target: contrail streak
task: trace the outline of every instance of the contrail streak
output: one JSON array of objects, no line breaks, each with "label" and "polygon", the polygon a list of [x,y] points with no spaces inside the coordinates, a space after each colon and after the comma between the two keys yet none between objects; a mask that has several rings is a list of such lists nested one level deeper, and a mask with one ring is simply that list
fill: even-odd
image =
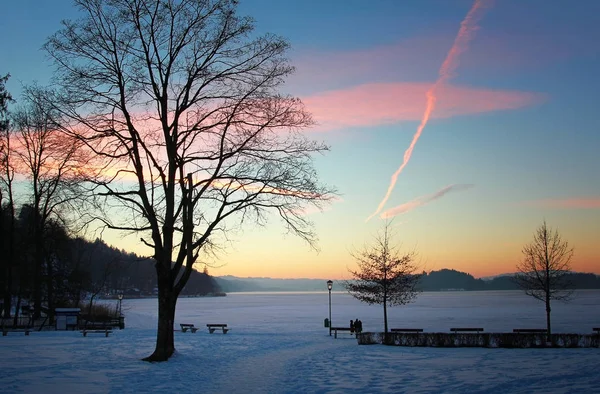
[{"label": "contrail streak", "polygon": [[441,198],[450,192],[456,191],[467,190],[474,186],[470,184],[454,184],[445,187],[435,193],[425,196],[419,197],[406,203],[400,205],[383,212],[381,215],[381,218],[386,219],[402,214],[409,212],[417,208],[425,205],[431,202]]},{"label": "contrail streak", "polygon": [[366,221],[368,221],[382,210],[389,198],[395,186],[398,177],[409,161],[415,146],[428,122],[435,105],[437,99],[436,94],[437,89],[453,76],[458,65],[458,58],[461,53],[467,50],[468,44],[473,39],[473,34],[478,28],[477,24],[483,16],[483,12],[487,6],[491,5],[491,0],[476,0],[472,7],[462,22],[460,28],[453,44],[439,70],[438,78],[434,84],[426,93],[426,108],[421,121],[414,135],[409,147],[405,151],[402,164],[391,177],[391,181],[384,197],[373,214],[368,217]]}]

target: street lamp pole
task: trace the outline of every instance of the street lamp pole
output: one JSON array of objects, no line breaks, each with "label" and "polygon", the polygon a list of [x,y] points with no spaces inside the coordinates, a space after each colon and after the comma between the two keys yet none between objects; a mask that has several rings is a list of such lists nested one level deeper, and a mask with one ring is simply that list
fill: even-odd
[{"label": "street lamp pole", "polygon": [[119,318],[122,314],[122,304],[123,294],[119,293],[121,294],[118,294],[119,306]]},{"label": "street lamp pole", "polygon": [[333,282],[330,280],[327,281],[327,286],[329,294],[329,335],[331,336],[332,319],[331,312],[331,293]]}]

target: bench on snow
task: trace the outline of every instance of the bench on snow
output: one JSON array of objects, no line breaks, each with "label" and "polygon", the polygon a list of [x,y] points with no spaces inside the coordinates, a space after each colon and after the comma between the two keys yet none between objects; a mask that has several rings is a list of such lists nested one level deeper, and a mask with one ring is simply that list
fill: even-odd
[{"label": "bench on snow", "polygon": [[189,330],[193,333],[194,333],[199,329],[193,325],[195,324],[180,324],[181,328],[181,331],[184,333],[188,331]]},{"label": "bench on snow", "polygon": [[600,335],[600,327],[595,327],[591,329],[594,331],[599,335]]},{"label": "bench on snow", "polygon": [[9,332],[14,333],[23,333],[27,336],[29,336],[30,332],[30,330],[28,329],[3,329],[2,334],[3,336],[7,336]]},{"label": "bench on snow", "polygon": [[484,329],[482,328],[475,328],[467,327],[464,327],[460,328],[450,328],[450,331],[454,333],[461,332],[476,332],[478,333],[484,331]]},{"label": "bench on snow", "polygon": [[208,324],[206,325],[208,329],[210,334],[214,333],[214,331],[218,328],[222,329],[223,334],[226,334],[229,330],[229,328],[227,328],[227,324]]},{"label": "bench on snow", "polygon": [[389,330],[392,332],[407,332],[418,333],[423,332],[423,329],[409,328],[393,328]]},{"label": "bench on snow", "polygon": [[104,329],[87,329],[81,330],[82,335],[85,337],[86,337],[88,333],[94,333],[105,334],[106,338],[107,337],[112,333],[112,329],[108,328]]},{"label": "bench on snow", "polygon": [[536,329],[526,328],[524,329],[513,329],[513,333],[546,333],[547,331],[547,329]]},{"label": "bench on snow", "polygon": [[349,331],[351,336],[352,335],[356,332],[355,331],[353,327],[352,329],[349,327],[330,327],[331,331],[334,331],[334,338],[337,338],[337,331]]}]

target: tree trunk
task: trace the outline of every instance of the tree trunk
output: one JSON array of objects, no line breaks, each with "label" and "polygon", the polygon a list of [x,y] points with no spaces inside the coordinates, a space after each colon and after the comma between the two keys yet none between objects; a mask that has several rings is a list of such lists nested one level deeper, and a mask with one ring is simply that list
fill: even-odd
[{"label": "tree trunk", "polygon": [[388,331],[388,327],[387,310],[387,303],[385,302],[383,303],[384,315],[384,331],[386,334],[387,336]]},{"label": "tree trunk", "polygon": [[41,246],[43,242],[41,232],[38,225],[39,217],[37,213],[37,207],[34,213],[34,225],[35,229],[34,240],[34,271],[34,302],[33,319],[37,319],[41,317],[42,299],[42,281],[43,259],[42,250]]},{"label": "tree trunk", "polygon": [[4,317],[11,317],[12,301],[12,266],[13,262],[10,258],[6,267],[6,279],[5,277],[6,285],[6,291],[4,295]]},{"label": "tree trunk", "polygon": [[15,216],[14,201],[12,195],[12,183],[10,182],[8,186],[9,198],[9,213],[10,217],[9,221],[8,238],[8,263],[6,267],[6,285],[8,294],[5,295],[4,305],[5,307],[5,316],[10,317],[10,313],[12,308],[13,282],[13,276],[15,264],[15,255],[14,251],[15,249],[14,245],[15,241]]},{"label": "tree trunk", "polygon": [[17,297],[16,305],[15,309],[13,327],[15,327],[16,328],[18,324],[19,312],[19,310],[21,306],[21,297],[20,288]]},{"label": "tree trunk", "polygon": [[49,321],[50,325],[54,325],[54,298],[53,269],[52,265],[51,258],[46,259],[46,272],[47,276],[46,280],[47,288],[47,300]]},{"label": "tree trunk", "polygon": [[550,316],[551,312],[550,301],[549,297],[547,295],[546,302],[546,310],[547,330],[547,341],[550,341],[551,339],[551,321]]},{"label": "tree trunk", "polygon": [[159,295],[158,298],[158,325],[156,346],[154,351],[150,356],[143,359],[144,361],[157,362],[167,361],[171,357],[175,350],[174,343],[174,334],[173,327],[175,315],[177,296],[173,290],[173,285],[170,279],[170,271],[164,272],[157,267]]}]

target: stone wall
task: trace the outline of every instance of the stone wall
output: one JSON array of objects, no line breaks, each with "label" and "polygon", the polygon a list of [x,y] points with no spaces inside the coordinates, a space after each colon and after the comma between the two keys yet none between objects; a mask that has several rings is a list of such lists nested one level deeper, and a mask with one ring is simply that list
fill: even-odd
[{"label": "stone wall", "polygon": [[369,332],[363,332],[357,336],[358,343],[362,345],[373,344],[384,344],[396,346],[445,347],[478,347],[501,348],[545,348],[549,347],[560,348],[572,348],[599,347],[600,338],[598,334],[587,335],[583,334],[551,334],[551,341],[546,341],[546,334],[530,333],[441,333],[437,332],[413,333],[388,333],[386,341],[385,333]]}]

